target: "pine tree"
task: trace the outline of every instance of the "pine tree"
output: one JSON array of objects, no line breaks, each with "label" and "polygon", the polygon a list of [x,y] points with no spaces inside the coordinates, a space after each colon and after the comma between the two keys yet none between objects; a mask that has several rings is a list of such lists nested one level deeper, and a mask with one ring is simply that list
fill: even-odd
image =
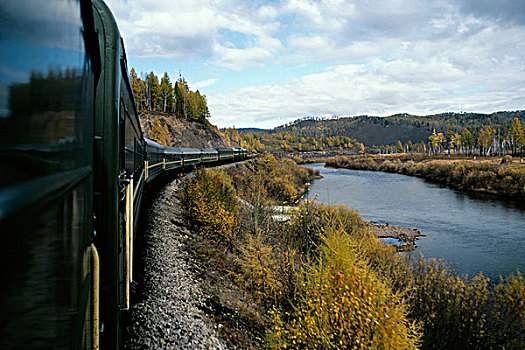
[{"label": "pine tree", "polygon": [[188,119],[199,121],[198,106],[198,97],[195,92],[189,91],[186,96],[187,115]]},{"label": "pine tree", "polygon": [[130,72],[130,81],[135,99],[136,106],[139,111],[143,110],[145,108],[144,101],[144,83],[138,76],[133,67]]},{"label": "pine tree", "polygon": [[194,93],[197,95],[197,104],[199,120],[204,121],[208,118],[210,117],[209,109],[208,109],[206,97],[205,95],[201,95],[199,91],[198,90]]},{"label": "pine tree", "polygon": [[175,85],[175,114],[180,117],[187,118],[187,94],[189,90],[188,84],[184,78],[180,77],[177,81]]},{"label": "pine tree", "polygon": [[161,106],[162,104],[162,110],[164,113],[168,113],[172,112],[175,101],[174,102],[173,87],[171,83],[170,78],[166,71],[161,79],[159,88],[160,96],[162,101]]},{"label": "pine tree", "polygon": [[411,140],[408,140],[407,144],[406,142],[406,148],[407,152],[411,153],[413,150],[413,144]]},{"label": "pine tree", "polygon": [[148,86],[150,90],[149,97],[150,95],[150,110],[155,111],[161,111],[162,98],[160,90],[160,86],[158,78],[152,71],[148,77]]}]

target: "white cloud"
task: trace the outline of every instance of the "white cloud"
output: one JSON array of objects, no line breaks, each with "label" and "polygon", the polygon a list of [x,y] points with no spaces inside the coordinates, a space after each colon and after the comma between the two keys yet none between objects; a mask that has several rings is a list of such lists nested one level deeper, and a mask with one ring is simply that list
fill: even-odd
[{"label": "white cloud", "polygon": [[193,82],[191,88],[194,89],[199,89],[204,87],[208,87],[214,85],[217,81],[217,79],[216,78],[212,78],[206,80],[194,83]]},{"label": "white cloud", "polygon": [[489,112],[500,109],[523,109],[525,102],[525,14],[519,1],[503,0],[501,5],[487,0],[444,0],[429,2],[414,0],[325,0],[284,0],[280,2],[249,2],[238,0],[155,1],[137,0],[108,0],[114,10],[127,46],[129,56],[161,56],[189,62],[199,58],[220,80],[206,79],[192,86],[204,87],[213,82],[215,89],[231,75],[238,81],[258,81],[247,74],[269,75],[273,66],[288,67],[316,67],[305,71],[318,73],[298,76],[285,82],[239,88],[229,84],[230,90],[217,94],[207,94],[213,121],[222,126],[235,124],[273,126],[304,115],[338,115],[442,112],[448,110],[472,110]]},{"label": "white cloud", "polygon": [[232,91],[228,93],[208,96],[214,122],[222,126],[229,125],[239,120],[243,120],[243,126],[254,125],[272,127],[303,116],[312,115],[357,115],[361,114],[386,115],[402,112],[422,114],[452,111],[471,110],[485,112],[504,110],[522,109],[525,104],[525,70],[522,65],[523,60],[515,52],[525,52],[525,45],[520,36],[521,29],[500,29],[488,28],[469,38],[469,47],[462,41],[453,42],[447,41],[412,43],[399,50],[399,57],[394,60],[372,60],[364,63],[336,65],[318,74],[311,74],[293,79],[281,85],[251,87]]},{"label": "white cloud", "polygon": [[247,67],[262,65],[266,61],[272,57],[272,51],[259,47],[244,49],[227,48],[217,45],[215,50],[219,58],[214,62],[222,67],[237,71],[241,70]]},{"label": "white cloud", "polygon": [[[270,59],[282,46],[279,40],[271,35],[279,29],[279,24],[272,20],[277,13],[273,6],[261,6],[255,11],[242,1],[213,1],[209,0],[191,1],[159,1],[135,0],[132,5],[124,0],[109,0],[110,5],[115,12],[122,34],[126,40],[129,55],[136,57],[169,57],[179,59],[204,58],[221,67],[237,70],[250,65],[258,65],[260,61]],[[221,33],[223,29],[240,35],[253,36],[254,40],[246,47],[238,47],[237,43]]]},{"label": "white cloud", "polygon": [[273,6],[269,5],[262,5],[257,11],[258,16],[262,19],[265,20],[265,19],[274,20],[278,13],[277,9]]},{"label": "white cloud", "polygon": [[289,0],[287,4],[285,5],[285,9],[287,12],[296,13],[302,16],[305,20],[309,21],[309,25],[315,25],[319,26],[323,24],[324,19],[320,10],[320,7],[317,2],[308,0]]}]

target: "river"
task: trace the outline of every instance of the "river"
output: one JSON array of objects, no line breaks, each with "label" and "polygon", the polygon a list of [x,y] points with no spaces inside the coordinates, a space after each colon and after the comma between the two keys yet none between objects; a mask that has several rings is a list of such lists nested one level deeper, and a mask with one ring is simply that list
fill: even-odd
[{"label": "river", "polygon": [[463,192],[427,182],[421,178],[389,173],[342,169],[325,168],[323,164],[313,164],[308,166],[319,170],[324,179],[315,180],[310,187],[308,197],[320,201],[347,205],[351,208],[358,209],[364,220],[382,224],[387,224],[417,229],[426,235],[417,241],[418,247],[414,252],[420,252],[426,257],[442,258],[454,265],[459,273],[468,273],[470,277],[480,272],[492,278],[497,278],[501,274],[505,276],[519,268],[520,272],[525,271],[525,201],[500,199]]}]

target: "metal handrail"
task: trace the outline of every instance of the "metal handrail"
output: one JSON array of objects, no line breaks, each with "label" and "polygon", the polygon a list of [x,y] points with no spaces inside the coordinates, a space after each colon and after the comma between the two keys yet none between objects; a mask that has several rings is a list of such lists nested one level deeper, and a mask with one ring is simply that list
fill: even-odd
[{"label": "metal handrail", "polygon": [[156,163],[152,165],[148,165],[148,167],[147,165],[148,169],[153,169],[151,168],[157,167],[163,165],[163,162],[158,162],[160,163]]},{"label": "metal handrail", "polygon": [[[138,181],[136,182],[139,184],[141,184],[142,183],[145,172],[145,170],[143,169],[140,176]],[[136,186],[135,190],[134,188],[133,198],[135,199],[137,195],[138,191],[139,191],[141,186]]]},{"label": "metal handrail", "polygon": [[100,264],[98,252],[94,244],[91,244],[92,277],[92,350],[99,350],[99,300],[100,278]]}]

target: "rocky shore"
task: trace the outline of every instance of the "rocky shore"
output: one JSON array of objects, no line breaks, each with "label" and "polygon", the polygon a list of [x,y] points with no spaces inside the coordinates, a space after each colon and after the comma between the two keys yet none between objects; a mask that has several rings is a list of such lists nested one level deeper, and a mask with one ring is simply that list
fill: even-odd
[{"label": "rocky shore", "polygon": [[392,240],[386,241],[396,246],[399,251],[410,251],[416,249],[416,242],[418,238],[426,235],[422,234],[419,230],[389,225],[389,224],[382,225],[374,223],[369,223],[369,227],[372,232],[377,235],[378,239],[392,239],[396,241],[392,242]]}]

